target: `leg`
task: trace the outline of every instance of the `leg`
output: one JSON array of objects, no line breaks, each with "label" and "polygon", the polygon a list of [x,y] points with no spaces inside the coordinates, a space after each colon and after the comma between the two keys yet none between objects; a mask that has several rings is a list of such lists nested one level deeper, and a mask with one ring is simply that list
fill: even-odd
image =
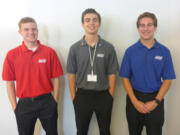
[{"label": "leg", "polygon": [[91,97],[92,93],[88,91],[78,90],[76,94],[75,98],[73,102],[75,111],[75,115],[77,130],[77,135],[87,135],[88,130],[90,121],[93,113],[92,108],[92,101]]},{"label": "leg", "polygon": [[111,95],[110,95],[108,90],[101,92],[96,92],[98,93],[95,101],[96,102],[95,105],[95,111],[97,118],[98,123],[100,131],[100,135],[110,135],[110,129],[111,117],[112,107],[113,99]]},{"label": "leg", "polygon": [[141,135],[142,129],[143,129],[144,121],[144,115],[139,113],[135,108],[131,102],[128,96],[127,97],[126,110],[126,114],[128,125],[129,131],[129,135]]},{"label": "leg", "polygon": [[48,101],[44,102],[44,106],[40,112],[39,114],[39,118],[41,122],[42,126],[46,132],[46,135],[58,135],[57,128],[57,121],[58,117],[57,108],[57,104],[53,97],[51,96],[46,100]]},{"label": "leg", "polygon": [[147,118],[146,127],[147,135],[162,135],[162,128],[164,121],[164,99],[159,106],[149,114],[148,113],[146,120]]},{"label": "leg", "polygon": [[26,102],[21,102],[20,100],[15,111],[16,118],[18,129],[19,135],[33,135],[36,121],[37,119],[37,117],[33,116],[33,115],[30,110],[29,110],[26,108],[24,107],[28,105]]}]

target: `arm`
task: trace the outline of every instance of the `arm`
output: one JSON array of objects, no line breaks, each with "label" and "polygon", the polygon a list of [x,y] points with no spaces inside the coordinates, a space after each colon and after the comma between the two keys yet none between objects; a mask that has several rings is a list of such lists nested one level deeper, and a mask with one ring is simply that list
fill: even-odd
[{"label": "arm", "polygon": [[170,80],[164,80],[157,95],[156,98],[157,99],[161,101],[169,89],[172,81]]},{"label": "arm", "polygon": [[116,84],[116,74],[110,74],[112,75],[108,75],[109,87],[109,92],[113,98],[114,96],[114,92]]},{"label": "arm", "polygon": [[13,111],[15,111],[17,104],[16,97],[15,84],[13,81],[7,81],[6,84],[7,91],[8,97],[10,101]]},{"label": "arm", "polygon": [[54,95],[54,99],[58,104],[59,96],[59,91],[60,85],[60,81],[59,77],[55,77],[57,78],[53,78],[51,79],[53,87]]},{"label": "arm", "polygon": [[[156,97],[156,99],[160,100],[161,101],[169,89],[171,84],[171,80],[164,80]],[[151,111],[155,109],[158,105],[153,99],[152,101],[150,101],[145,104],[149,111],[150,110]]]},{"label": "arm", "polygon": [[132,85],[131,84],[128,78],[122,78],[122,82],[125,89],[132,103],[138,112],[139,111],[141,113],[149,113],[149,111],[146,107],[145,104],[137,99],[133,91]]},{"label": "arm", "polygon": [[76,75],[74,74],[69,73],[68,76],[69,86],[72,99],[72,102],[74,100],[76,91]]}]

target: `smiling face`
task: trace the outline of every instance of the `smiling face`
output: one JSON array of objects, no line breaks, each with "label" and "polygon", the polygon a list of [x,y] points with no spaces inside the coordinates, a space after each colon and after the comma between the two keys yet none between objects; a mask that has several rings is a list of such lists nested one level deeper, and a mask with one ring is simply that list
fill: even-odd
[{"label": "smiling face", "polygon": [[100,26],[100,22],[97,14],[93,13],[89,13],[85,15],[83,19],[84,19],[82,25],[84,29],[86,34],[91,35],[96,35],[98,32],[98,30]]},{"label": "smiling face", "polygon": [[26,23],[22,23],[20,28],[19,31],[20,35],[22,36],[25,43],[30,44],[38,42],[37,41],[38,35],[38,31],[36,23],[30,22]]},{"label": "smiling face", "polygon": [[140,35],[140,39],[145,41],[146,40],[153,40],[154,38],[154,34],[157,28],[158,27],[154,26],[154,24],[153,19],[148,17],[143,17],[145,18],[140,19],[139,24],[138,31]]}]

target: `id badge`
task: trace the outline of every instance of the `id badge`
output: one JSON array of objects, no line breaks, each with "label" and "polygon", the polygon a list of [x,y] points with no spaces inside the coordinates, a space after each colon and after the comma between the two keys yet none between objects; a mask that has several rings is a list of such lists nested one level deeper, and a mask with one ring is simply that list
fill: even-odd
[{"label": "id badge", "polygon": [[87,81],[90,82],[97,82],[97,75],[92,74],[88,74],[87,77]]}]

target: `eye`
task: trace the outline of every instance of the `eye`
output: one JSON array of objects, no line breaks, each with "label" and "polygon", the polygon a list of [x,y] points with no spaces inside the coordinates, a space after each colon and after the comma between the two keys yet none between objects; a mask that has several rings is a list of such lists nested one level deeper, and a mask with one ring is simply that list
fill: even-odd
[{"label": "eye", "polygon": [[93,18],[93,22],[98,22],[98,18]]},{"label": "eye", "polygon": [[151,23],[150,23],[146,26],[151,27],[154,25]]},{"label": "eye", "polygon": [[29,31],[29,29],[27,28],[25,28],[24,31]]},{"label": "eye", "polygon": [[90,18],[85,18],[85,22],[90,22]]},{"label": "eye", "polygon": [[144,28],[145,26],[145,24],[139,24],[139,28],[140,27]]},{"label": "eye", "polygon": [[32,31],[36,31],[38,29],[36,28],[32,28]]}]

